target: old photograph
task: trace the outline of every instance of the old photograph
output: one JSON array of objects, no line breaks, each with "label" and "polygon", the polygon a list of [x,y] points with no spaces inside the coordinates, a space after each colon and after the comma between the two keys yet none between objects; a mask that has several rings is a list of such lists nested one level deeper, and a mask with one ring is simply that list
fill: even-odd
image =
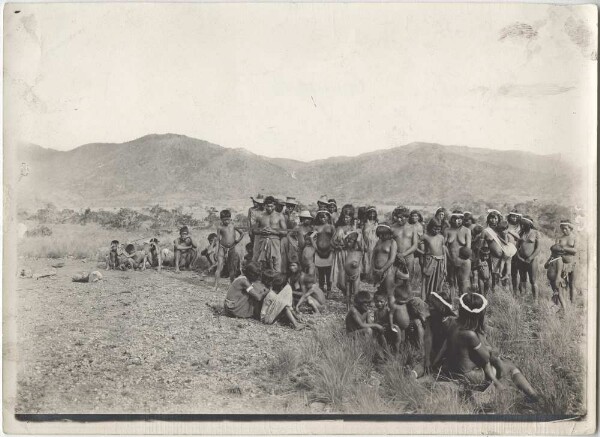
[{"label": "old photograph", "polygon": [[506,4],[297,3],[54,3],[13,3],[4,7],[4,195],[3,310],[4,421],[7,432],[40,432],[61,425],[122,421],[254,421],[303,420],[302,426],[277,432],[334,432],[336,419],[347,433],[406,432],[454,432],[453,421],[471,431],[495,425],[494,432],[524,432],[526,425],[547,432],[576,434],[594,431],[596,416],[596,248],[597,8],[588,5]]}]

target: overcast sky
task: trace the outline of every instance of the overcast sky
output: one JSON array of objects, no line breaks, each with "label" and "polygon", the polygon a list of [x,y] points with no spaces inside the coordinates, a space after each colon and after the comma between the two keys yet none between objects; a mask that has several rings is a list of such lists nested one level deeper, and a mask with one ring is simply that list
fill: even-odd
[{"label": "overcast sky", "polygon": [[11,4],[5,9],[6,126],[12,138],[66,151],[89,142],[124,142],[151,133],[177,133],[269,156],[309,160],[338,155],[353,155],[417,141],[570,155],[581,162],[592,147],[595,116],[591,109],[595,92],[597,28],[595,7],[555,7],[542,5],[346,4],[109,4]]}]

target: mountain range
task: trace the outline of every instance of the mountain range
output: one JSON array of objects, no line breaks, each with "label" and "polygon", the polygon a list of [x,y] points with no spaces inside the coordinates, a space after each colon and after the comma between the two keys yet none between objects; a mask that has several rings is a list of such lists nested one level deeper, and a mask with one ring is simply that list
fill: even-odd
[{"label": "mountain range", "polygon": [[429,205],[447,205],[463,201],[484,200],[492,202],[518,202],[534,199],[557,202],[558,196],[571,198],[582,180],[581,171],[565,161],[558,155],[539,155],[518,151],[504,151],[427,143],[416,143],[372,152],[353,157],[337,157],[307,162],[260,156],[243,149],[225,148],[209,142],[175,134],[152,134],[124,143],[94,143],[81,146],[69,151],[59,151],[30,144],[19,144],[16,158],[28,165],[29,173],[18,181],[18,207],[28,208],[52,202],[61,207],[82,208],[163,205],[241,205],[249,203],[249,197],[258,193],[292,195],[306,203],[313,202],[323,194],[345,201],[372,203],[398,203]]}]

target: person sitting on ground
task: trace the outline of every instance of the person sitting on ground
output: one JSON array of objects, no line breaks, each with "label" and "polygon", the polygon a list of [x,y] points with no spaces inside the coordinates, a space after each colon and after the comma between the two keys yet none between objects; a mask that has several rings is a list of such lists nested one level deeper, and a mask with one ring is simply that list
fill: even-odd
[{"label": "person sitting on ground", "polygon": [[206,259],[208,263],[209,267],[208,266],[207,272],[211,272],[217,268],[217,260],[218,242],[217,233],[210,233],[207,238],[208,242],[208,246],[201,251],[200,255]]},{"label": "person sitting on ground", "polygon": [[373,322],[369,317],[369,309],[372,303],[372,299],[370,293],[366,291],[359,291],[355,296],[353,305],[348,312],[345,319],[346,330],[347,334],[356,335],[366,335],[375,337],[385,332],[385,328],[381,325]]},{"label": "person sitting on ground", "polygon": [[563,266],[563,271],[566,276],[566,280],[569,291],[569,298],[572,304],[574,299],[574,295],[576,283],[576,269],[577,241],[575,236],[573,233],[573,224],[567,219],[561,221],[560,225],[560,229],[563,235],[556,242],[563,247],[564,253],[562,256]]},{"label": "person sitting on ground", "polygon": [[163,263],[162,255],[161,250],[159,246],[159,240],[155,237],[150,239],[147,254],[147,258],[149,263],[151,267],[157,267],[158,272],[161,272]]},{"label": "person sitting on ground", "polygon": [[197,246],[189,234],[189,230],[187,226],[183,226],[180,230],[180,237],[174,240],[174,255],[175,273],[179,273],[181,269],[191,269],[197,257]]},{"label": "person sitting on ground", "polygon": [[293,294],[292,289],[288,282],[286,275],[278,273],[273,280],[272,289],[266,295],[263,300],[262,307],[260,313],[260,321],[266,324],[273,324],[279,318],[286,320],[291,324],[293,328],[299,330],[306,326],[299,322],[294,315],[292,310],[293,302]]},{"label": "person sitting on ground", "polygon": [[447,249],[444,243],[444,237],[441,235],[442,225],[438,218],[433,217],[428,223],[427,228],[427,234],[422,237],[424,245],[424,257],[423,276],[421,297],[423,301],[428,301],[430,293],[434,291],[439,294],[442,290],[443,284],[446,278],[446,267]]},{"label": "person sitting on ground", "polygon": [[455,275],[457,287],[460,295],[466,293],[470,290],[471,264],[471,258],[472,252],[469,247],[464,246],[459,249],[458,258],[454,262]]},{"label": "person sitting on ground", "polygon": [[315,255],[314,239],[316,234],[311,232],[304,236],[304,243],[301,255],[301,268],[304,273],[308,275],[316,278]]},{"label": "person sitting on ground", "polygon": [[526,289],[527,277],[531,285],[532,293],[535,302],[538,297],[536,280],[538,267],[536,260],[540,249],[539,234],[534,225],[533,219],[526,215],[521,218],[521,225],[522,229],[520,239],[520,243],[517,255],[517,266],[519,270],[520,283],[519,286],[519,292],[522,294]]},{"label": "person sitting on ground", "polygon": [[462,294],[459,300],[459,313],[456,323],[450,324],[445,349],[446,371],[450,377],[463,381],[470,385],[479,386],[487,382],[492,382],[497,388],[504,388],[499,380],[505,375],[509,375],[516,387],[533,400],[537,399],[537,394],[520,370],[512,362],[500,358],[497,351],[487,341],[485,333],[485,314],[488,303],[485,297],[477,293]]},{"label": "person sitting on ground", "polygon": [[552,301],[556,306],[560,305],[560,307],[564,312],[566,309],[564,291],[566,287],[566,280],[567,276],[564,270],[563,261],[562,257],[564,256],[565,252],[564,248],[559,244],[555,244],[550,248],[551,254],[548,260],[543,267],[547,270],[547,277],[553,292]]},{"label": "person sitting on ground", "polygon": [[307,275],[304,274],[299,267],[299,263],[297,258],[292,258],[288,263],[286,271],[286,275],[288,279],[288,282],[292,288],[294,304],[297,303],[302,295],[306,290],[305,282]]},{"label": "person sitting on ground", "polygon": [[361,235],[357,230],[353,230],[344,237],[345,258],[343,267],[344,271],[345,286],[344,286],[347,304],[347,309],[349,311],[354,294],[358,291],[360,281],[363,253],[363,248],[361,239]]},{"label": "person sitting on ground", "polygon": [[442,365],[443,356],[442,349],[446,340],[450,324],[454,323],[456,318],[456,313],[454,312],[450,296],[445,290],[440,293],[432,292],[428,304],[429,312],[429,316],[424,324],[425,330],[424,338],[423,371],[419,376],[431,373],[431,371],[436,370]]},{"label": "person sitting on ground", "polygon": [[377,290],[382,292],[388,296],[394,287],[395,273],[396,268],[395,263],[397,256],[397,244],[393,237],[393,232],[390,226],[386,223],[380,223],[376,229],[378,240],[375,246],[371,263],[372,267],[373,282]]},{"label": "person sitting on ground", "polygon": [[303,281],[305,290],[295,306],[297,312],[305,301],[310,306],[315,313],[320,313],[326,309],[326,298],[325,294],[318,285],[314,276],[304,274]]},{"label": "person sitting on ground", "polygon": [[[217,291],[222,268],[225,263],[229,274],[230,282],[240,275],[241,263],[236,247],[238,243],[242,240],[245,234],[232,223],[231,212],[228,210],[222,210],[220,213],[221,225],[217,231],[218,250],[217,251],[217,266],[215,272],[215,280],[214,291]],[[236,232],[238,235],[236,239]]]},{"label": "person sitting on ground", "polygon": [[333,249],[331,241],[335,232],[335,228],[330,223],[331,214],[327,211],[323,210],[316,213],[314,229],[317,234],[314,234],[315,258],[315,265],[318,275],[319,285],[321,289],[326,290],[327,297],[331,291],[332,285],[331,274],[333,262]]},{"label": "person sitting on ground", "polygon": [[145,271],[147,266],[149,266],[147,251],[149,251],[149,245],[146,243],[142,249],[136,249],[135,244],[128,244],[125,249],[125,251],[131,264],[132,270],[138,270]]},{"label": "person sitting on ground", "polygon": [[398,326],[394,325],[390,310],[388,306],[388,300],[386,295],[380,292],[376,292],[373,299],[375,307],[374,316],[374,323],[381,325],[385,330],[382,332],[376,331],[376,336],[378,341],[382,347],[390,347],[393,352],[399,352],[399,348],[401,341],[400,337],[401,331]]},{"label": "person sitting on ground", "polygon": [[483,246],[478,252],[479,253],[479,257],[475,264],[474,268],[477,275],[477,279],[478,289],[479,293],[483,295],[487,295],[491,288],[492,283],[490,261],[490,251],[487,246]]},{"label": "person sitting on ground", "polygon": [[238,277],[230,284],[224,303],[225,314],[231,317],[244,318],[259,318],[261,303],[268,290],[259,281],[261,274],[260,264],[253,262],[249,262],[245,267],[242,275]]},{"label": "person sitting on ground", "polygon": [[281,214],[275,211],[275,199],[271,196],[267,196],[264,201],[264,212],[257,218],[257,225],[254,231],[255,237],[253,255],[253,261],[260,262],[264,269],[270,269],[281,272],[281,253],[280,238],[286,236],[287,232],[287,227],[285,221],[285,217]]}]

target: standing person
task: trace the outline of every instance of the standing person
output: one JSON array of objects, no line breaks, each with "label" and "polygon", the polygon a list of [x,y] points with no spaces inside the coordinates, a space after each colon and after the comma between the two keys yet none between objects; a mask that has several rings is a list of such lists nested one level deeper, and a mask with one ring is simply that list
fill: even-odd
[{"label": "standing person", "polygon": [[253,206],[249,208],[248,213],[248,231],[251,243],[254,243],[254,230],[257,224],[258,217],[261,215],[264,210],[264,198],[262,194],[258,194],[256,199],[251,197],[253,204]]},{"label": "standing person", "polygon": [[330,212],[331,216],[332,223],[336,223],[338,221],[339,217],[340,214],[338,213],[337,206],[335,199],[329,199],[328,202],[327,206],[327,210]]},{"label": "standing person", "polygon": [[566,311],[566,305],[564,293],[562,292],[566,285],[562,258],[565,254],[564,248],[560,244],[556,243],[550,248],[551,254],[548,260],[543,267],[547,270],[547,275],[553,294],[551,299],[554,305],[560,305],[561,310]]},{"label": "standing person", "polygon": [[438,219],[434,217],[428,222],[427,229],[427,233],[422,238],[424,245],[424,256],[423,277],[421,298],[428,303],[430,294],[433,292],[440,294],[442,290],[442,286],[446,278],[447,269],[446,268],[446,261],[447,249],[444,243],[444,238],[441,234],[442,224]]},{"label": "standing person", "polygon": [[522,226],[520,245],[516,256],[520,279],[519,290],[522,294],[526,289],[526,282],[528,277],[531,285],[533,298],[536,302],[538,297],[536,279],[538,267],[536,260],[540,249],[539,238],[539,234],[534,225],[533,219],[530,216],[526,215],[521,218],[521,228]]},{"label": "standing person", "polygon": [[180,237],[174,240],[174,264],[176,273],[180,273],[180,267],[183,269],[188,268],[192,268],[197,256],[197,246],[189,234],[189,230],[187,226],[183,226],[180,230]]},{"label": "standing person", "polygon": [[496,228],[501,218],[501,214],[494,210],[491,210],[488,214],[486,221],[487,221],[487,227],[483,229],[482,237],[490,250],[490,268],[492,276],[492,291],[494,291],[496,286],[500,281],[500,273],[501,262],[503,255],[502,243],[497,235]]},{"label": "standing person", "polygon": [[376,230],[378,239],[373,252],[373,258],[371,263],[373,280],[375,286],[378,292],[381,292],[388,296],[392,293],[395,286],[395,274],[396,268],[395,264],[397,259],[397,244],[393,236],[393,232],[390,226],[385,223],[380,223]]},{"label": "standing person", "polygon": [[288,231],[287,235],[281,239],[281,273],[286,274],[288,269],[288,263],[292,260],[298,260],[301,256],[298,235],[298,230],[299,229],[295,228]]},{"label": "standing person", "polygon": [[[521,227],[520,222],[522,215],[515,208],[507,215],[508,229],[508,233],[512,238],[517,248],[519,244],[520,239]],[[514,256],[511,260],[511,276],[512,286],[513,290],[517,290],[518,284],[518,275],[517,260]]]},{"label": "standing person", "polygon": [[364,222],[362,225],[362,236],[365,248],[365,256],[363,257],[362,274],[366,280],[371,280],[371,268],[372,270],[371,262],[375,245],[377,241],[376,229],[378,224],[378,220],[376,208],[372,206],[366,207]]},{"label": "standing person", "polygon": [[292,229],[300,225],[300,219],[298,210],[298,203],[295,197],[287,196],[285,203],[285,211],[284,215],[286,216],[286,222],[288,229]]},{"label": "standing person", "polygon": [[472,213],[466,210],[463,214],[463,226],[471,231],[474,227],[476,225],[475,220]]},{"label": "standing person", "polygon": [[277,213],[284,214],[286,213],[285,209],[286,207],[285,196],[279,196],[273,199],[275,199],[275,210]]},{"label": "standing person", "polygon": [[441,207],[439,207],[435,212],[434,216],[441,224],[441,235],[443,235],[445,231],[445,229],[449,227],[450,225],[448,220],[448,216],[445,208]]},{"label": "standing person", "polygon": [[332,287],[331,273],[333,262],[333,249],[331,241],[335,232],[335,228],[330,222],[330,213],[326,210],[322,210],[317,212],[315,219],[315,224],[313,227],[316,234],[314,237],[315,245],[315,266],[317,270],[319,285],[322,290],[325,290],[328,297]]},{"label": "standing person", "polygon": [[334,250],[333,258],[332,279],[338,289],[346,296],[346,282],[344,266],[346,261],[346,252],[345,239],[347,235],[354,231],[353,222],[353,217],[348,213],[340,216],[336,225],[335,233],[331,241],[331,244]]},{"label": "standing person", "polygon": [[[409,267],[409,273],[412,279],[413,285],[418,285],[420,289],[420,281],[422,280],[421,273],[424,259],[422,250],[420,249],[418,244],[413,261],[413,265]],[[417,210],[410,211],[409,222],[410,232],[415,232],[420,242],[425,230],[423,222],[424,223],[422,214]]]},{"label": "standing person", "polygon": [[319,211],[324,210],[328,210],[328,199],[327,195],[322,195],[317,202],[317,207]]},{"label": "standing person", "polygon": [[402,206],[395,208],[392,214],[392,218],[393,222],[391,227],[397,246],[397,258],[402,260],[402,261],[407,267],[409,275],[410,277],[410,266],[414,264],[414,254],[418,248],[419,240],[418,234],[412,226],[407,225],[407,220],[409,219],[410,215],[408,208]]},{"label": "standing person", "polygon": [[[232,223],[231,214],[230,210],[223,210],[219,213],[222,224],[217,231],[218,246],[216,258],[217,258],[217,265],[215,273],[215,280],[214,291],[217,291],[223,265],[226,264],[231,283],[241,273],[241,262],[239,254],[236,250],[236,246],[243,238],[245,234]],[[239,236],[235,237],[237,233]]]},{"label": "standing person", "polygon": [[344,272],[347,307],[349,308],[353,298],[353,295],[357,293],[360,282],[360,274],[362,259],[364,256],[364,251],[362,246],[361,235],[357,230],[352,230],[344,237],[345,253],[345,261],[343,267]]},{"label": "standing person", "polygon": [[450,227],[446,229],[444,235],[446,247],[448,248],[448,262],[447,266],[448,270],[447,274],[452,294],[456,291],[458,285],[457,280],[457,269],[459,265],[461,266],[464,264],[459,257],[459,252],[462,247],[471,248],[471,231],[463,226],[463,212],[456,210],[452,212],[450,219]]},{"label": "standing person", "polygon": [[577,245],[576,237],[573,233],[573,224],[567,219],[561,221],[560,225],[560,229],[563,235],[556,241],[563,248],[564,252],[562,256],[563,266],[563,272],[566,276],[566,280],[569,291],[569,297],[571,302],[573,302],[576,283],[576,274],[575,269],[576,265]]},{"label": "standing person", "polygon": [[313,218],[311,214],[308,210],[303,210],[299,215],[300,225],[297,227],[298,233],[299,250],[303,250],[305,241],[305,236],[309,234],[313,231],[313,225],[312,227]]},{"label": "standing person", "polygon": [[285,222],[285,218],[282,214],[275,212],[275,199],[271,196],[267,196],[264,202],[264,212],[258,217],[257,224],[255,231],[255,238],[253,254],[253,261],[260,262],[264,268],[268,268],[277,272],[281,272],[281,255],[280,238],[287,235],[287,227]]}]

